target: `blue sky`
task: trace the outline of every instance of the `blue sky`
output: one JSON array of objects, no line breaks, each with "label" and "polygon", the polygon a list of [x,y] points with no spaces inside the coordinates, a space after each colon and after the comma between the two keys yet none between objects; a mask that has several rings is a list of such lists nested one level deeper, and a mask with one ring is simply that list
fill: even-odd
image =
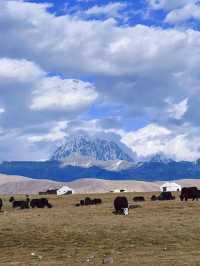
[{"label": "blue sky", "polygon": [[200,75],[199,71],[200,59],[199,49],[200,37],[199,27],[200,15],[200,6],[197,0],[179,0],[103,1],[90,0],[86,1],[10,0],[1,0],[0,5],[0,119],[0,160],[44,160],[49,158],[52,151],[69,136],[76,134],[86,134],[114,139],[127,145],[139,159],[148,158],[156,153],[160,153],[177,160],[195,160],[200,157],[200,142],[199,111]]}]

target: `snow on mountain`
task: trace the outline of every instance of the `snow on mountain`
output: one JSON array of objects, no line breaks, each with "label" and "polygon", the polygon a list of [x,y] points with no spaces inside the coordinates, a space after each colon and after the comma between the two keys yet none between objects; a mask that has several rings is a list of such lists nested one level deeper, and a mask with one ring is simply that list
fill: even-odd
[{"label": "snow on mountain", "polygon": [[[98,138],[92,138],[85,136],[72,136],[74,137],[67,138],[64,144],[57,148],[53,154],[51,160],[61,161],[65,160],[74,161],[74,163],[84,163],[88,160],[90,166],[91,159],[97,161],[101,161],[105,162],[110,161],[122,161],[133,162],[133,159],[124,151],[122,149],[118,144],[112,141],[107,140]],[[83,159],[84,156],[84,161]]]},{"label": "snow on mountain", "polygon": [[61,163],[61,167],[69,166],[75,166],[87,168],[94,166],[95,166],[111,171],[119,171],[133,167],[135,167],[135,163],[133,162],[122,160],[111,160],[105,161],[97,160],[89,156],[83,156],[77,153],[74,153],[64,159]]}]

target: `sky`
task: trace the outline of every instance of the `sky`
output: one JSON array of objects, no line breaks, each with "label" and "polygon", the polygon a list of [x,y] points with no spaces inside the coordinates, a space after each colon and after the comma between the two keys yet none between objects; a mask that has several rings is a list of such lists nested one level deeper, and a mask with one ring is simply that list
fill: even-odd
[{"label": "sky", "polygon": [[0,0],[0,161],[23,160],[47,160],[55,148],[64,142],[65,138],[77,134],[86,134],[115,140],[128,146],[138,159],[144,159],[159,153],[176,160],[186,160],[193,161],[200,158],[200,47],[200,1],[192,0],[136,0],[132,1],[86,0]]}]

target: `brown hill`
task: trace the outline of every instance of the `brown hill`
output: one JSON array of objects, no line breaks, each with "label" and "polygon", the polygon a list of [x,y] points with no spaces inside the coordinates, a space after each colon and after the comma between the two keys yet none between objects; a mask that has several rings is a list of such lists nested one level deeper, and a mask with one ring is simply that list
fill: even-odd
[{"label": "brown hill", "polygon": [[[15,176],[0,174],[0,194],[36,194],[41,191],[45,191],[49,189],[53,189],[58,188],[64,185],[66,185],[73,189],[77,193],[105,193],[113,190],[117,190],[124,189],[130,192],[152,192],[160,190],[160,185],[164,183],[164,181],[156,182],[130,181],[120,181],[93,179],[81,179],[71,182],[56,182],[49,180],[37,180],[21,176]],[[200,180],[196,179],[184,179],[174,181],[184,187],[192,186],[196,186],[200,188]]]}]

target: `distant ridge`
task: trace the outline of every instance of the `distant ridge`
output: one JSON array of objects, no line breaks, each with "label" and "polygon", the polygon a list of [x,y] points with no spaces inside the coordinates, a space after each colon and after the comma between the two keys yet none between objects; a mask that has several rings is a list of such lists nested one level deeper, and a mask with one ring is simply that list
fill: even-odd
[{"label": "distant ridge", "polygon": [[[56,182],[48,180],[36,180],[24,177],[18,176],[14,176],[4,175],[0,174],[0,195],[23,194],[37,194],[41,191],[45,191],[49,189],[55,189],[60,187],[66,185],[72,188],[75,192],[79,194],[94,193],[107,193],[113,190],[118,189],[125,189],[129,192],[155,192],[160,190],[160,185],[163,184],[163,181],[153,182],[135,181],[137,180],[126,181],[120,180],[119,181],[94,179],[81,179],[70,182]],[[185,179],[181,180],[173,180],[179,184],[183,187],[191,186],[195,186],[200,187],[200,180],[196,179]]]},{"label": "distant ridge", "polygon": [[110,166],[102,169],[102,165],[85,167],[81,166],[66,165],[59,161],[40,161],[36,162],[4,162],[0,164],[0,173],[11,175],[16,175],[29,177],[35,179],[47,179],[56,181],[61,182],[68,182],[84,178],[94,178],[110,180],[127,180],[150,181],[163,181],[183,179],[200,179],[200,164],[195,162],[190,162],[184,161],[178,162],[174,161],[166,162],[144,162],[129,164],[124,166],[122,162],[116,161],[118,162],[112,161],[111,162],[113,166],[109,165]]}]

